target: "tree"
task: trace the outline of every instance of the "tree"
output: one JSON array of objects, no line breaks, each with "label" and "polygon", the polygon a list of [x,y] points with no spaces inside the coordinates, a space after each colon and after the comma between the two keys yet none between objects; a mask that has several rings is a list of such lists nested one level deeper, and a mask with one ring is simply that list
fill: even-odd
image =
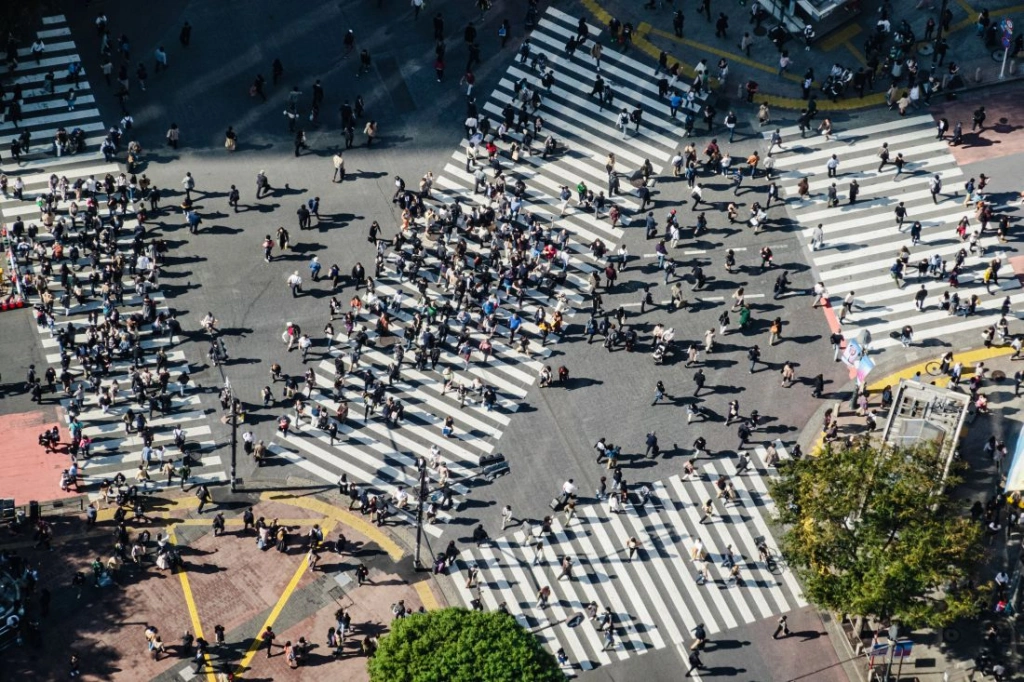
[{"label": "tree", "polygon": [[381,639],[377,650],[368,666],[371,682],[555,682],[565,679],[555,658],[543,648],[535,636],[523,629],[512,616],[501,612],[486,613],[457,608],[450,608],[424,613],[417,613],[394,621],[390,632]]},{"label": "tree", "polygon": [[808,599],[820,607],[857,616],[872,616],[882,620],[896,619],[911,627],[944,627],[961,617],[976,615],[980,606],[977,592],[959,588],[973,576],[976,563],[984,556],[980,526],[965,516],[963,503],[948,494],[960,481],[961,463],[954,463],[948,476],[943,480],[945,463],[936,446],[928,445],[909,448],[877,447],[864,438],[847,447],[828,447],[821,455],[784,463],[770,490],[786,529],[780,543],[784,556],[804,582]]}]

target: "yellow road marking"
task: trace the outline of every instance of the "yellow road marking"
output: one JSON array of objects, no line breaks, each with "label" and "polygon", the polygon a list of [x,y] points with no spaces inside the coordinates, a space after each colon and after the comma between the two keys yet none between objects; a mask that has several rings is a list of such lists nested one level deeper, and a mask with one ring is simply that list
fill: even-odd
[{"label": "yellow road marking", "polygon": [[[180,566],[174,569],[179,578],[190,617],[195,638],[204,638],[203,632],[197,608],[193,596],[187,571]],[[208,656],[206,656],[206,675],[208,682],[215,682],[214,674],[209,665],[210,661]],[[172,544],[177,544],[176,538],[173,529],[168,529],[168,538]]]},{"label": "yellow road marking", "polygon": [[[264,623],[257,632],[251,645],[239,663],[235,675],[236,679],[242,677],[243,673],[248,667],[261,644],[260,636],[267,627],[272,627],[281,612],[296,589],[303,575],[308,568],[308,551],[302,558],[297,569]],[[334,519],[328,519],[323,528],[325,536],[334,528]]]},{"label": "yellow road marking", "polygon": [[861,53],[859,49],[855,47],[851,41],[847,41],[844,46],[859,63],[866,66],[866,60],[865,56]]},{"label": "yellow road marking", "polygon": [[[920,362],[897,371],[868,385],[869,392],[880,392],[887,386],[894,386],[902,379],[911,379],[919,372],[925,382],[933,381],[937,386],[944,387],[948,384],[950,380],[948,376],[934,377],[926,372],[926,366],[940,358],[936,357]],[[958,353],[954,352],[954,361],[963,363],[963,376],[967,376],[973,373],[976,363],[1007,356],[1013,353],[1012,347],[994,347],[992,348],[981,348]],[[820,454],[823,442],[823,434],[819,434],[809,449],[812,456]]]},{"label": "yellow road marking", "polygon": [[594,15],[602,25],[607,25],[613,16],[605,10],[594,0],[581,0],[581,3]]},{"label": "yellow road marking", "polygon": [[[954,361],[963,363],[965,376],[973,371],[975,363],[1009,355],[1014,351],[1009,347],[995,347],[993,348],[982,348],[960,353],[954,353]],[[895,386],[902,379],[912,379],[919,371],[926,382],[931,377],[925,369],[928,364],[938,361],[940,356],[935,357],[900,370],[868,385],[869,391],[881,391],[886,385]],[[941,377],[935,377],[937,385],[945,385]]]},{"label": "yellow road marking", "polygon": [[439,604],[433,592],[425,580],[412,584],[419,597],[422,605],[428,610],[435,610],[439,608]]},{"label": "yellow road marking", "polygon": [[974,20],[980,12],[976,10],[969,4],[964,0],[957,0],[957,4],[968,14],[968,18],[972,18],[972,23]]},{"label": "yellow road marking", "polygon": [[[648,24],[641,24],[634,36],[634,44],[640,49],[656,59],[662,50],[642,37],[647,34],[656,35],[695,49],[703,53],[707,53],[726,58],[731,62],[757,69],[770,74],[777,74],[777,68],[758,62],[739,53],[732,52],[689,39],[677,37],[673,33],[652,27]],[[802,76],[790,73],[786,73],[784,79],[796,82],[802,81]],[[681,62],[681,68],[690,68]],[[692,73],[692,67],[688,74]]]},{"label": "yellow road marking", "polygon": [[[735,63],[740,64],[768,73],[777,74],[777,68],[759,63],[741,54],[730,52],[684,38],[679,38],[672,33],[655,28],[643,21],[637,28],[633,37],[633,45],[642,52],[656,59],[660,56],[660,49],[644,37],[651,34],[663,37],[699,51],[726,58]],[[818,102],[818,111],[847,111],[877,106],[885,101],[884,93],[875,93],[864,97],[834,102],[827,99]],[[766,101],[772,108],[800,111],[805,105],[805,101],[798,98],[777,96],[759,91],[757,101]],[[582,5],[595,17],[602,26],[607,24],[612,16],[594,0],[580,0]],[[670,62],[680,64],[680,70],[690,80],[696,75],[691,67],[673,57]],[[790,82],[802,83],[802,75],[787,73],[783,77]],[[715,78],[711,83],[713,88],[719,87]]]},{"label": "yellow road marking", "polygon": [[826,52],[830,52],[856,37],[862,30],[858,24],[854,23],[830,34],[815,46]]},{"label": "yellow road marking", "polygon": [[279,493],[262,493],[260,500],[278,502],[302,508],[316,512],[341,524],[352,528],[366,536],[375,542],[386,551],[393,561],[399,561],[404,555],[403,549],[387,535],[375,526],[361,518],[327,503],[308,497],[300,497]]},{"label": "yellow road marking", "polygon": [[[301,526],[318,524],[322,525],[331,520],[330,518],[297,518],[295,519],[277,519],[278,525],[287,526]],[[211,526],[213,522],[213,518],[206,518],[202,519],[186,519],[174,520],[171,525],[179,526]],[[225,526],[244,526],[244,521],[241,517],[225,519]]]}]

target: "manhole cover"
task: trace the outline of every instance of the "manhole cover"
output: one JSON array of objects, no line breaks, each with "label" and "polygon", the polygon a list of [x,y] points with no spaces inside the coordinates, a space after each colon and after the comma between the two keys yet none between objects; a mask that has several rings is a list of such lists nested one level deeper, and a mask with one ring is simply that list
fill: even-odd
[{"label": "manhole cover", "polygon": [[999,49],[992,52],[992,57],[993,61],[998,62],[1002,62],[1004,55],[1005,49]]},{"label": "manhole cover", "polygon": [[918,52],[920,55],[929,56],[934,53],[934,49],[931,43],[926,42],[920,45]]},{"label": "manhole cover", "polygon": [[959,640],[961,635],[958,629],[948,628],[943,631],[942,636],[944,642],[951,643],[955,642]]},{"label": "manhole cover", "polygon": [[1006,379],[1006,374],[1001,370],[996,370],[991,373],[991,378],[996,381],[1001,381]]},{"label": "manhole cover", "polygon": [[755,35],[760,37],[766,35],[768,31],[765,27],[761,26],[756,26],[753,32]]}]

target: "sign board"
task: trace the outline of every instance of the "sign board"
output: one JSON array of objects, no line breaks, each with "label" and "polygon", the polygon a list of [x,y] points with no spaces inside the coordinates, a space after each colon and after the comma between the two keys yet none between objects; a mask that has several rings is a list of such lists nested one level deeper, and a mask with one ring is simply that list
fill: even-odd
[{"label": "sign board", "polygon": [[910,640],[901,640],[893,643],[893,654],[894,658],[903,658],[908,657],[911,655],[913,647],[913,642]]},{"label": "sign board", "polygon": [[874,369],[875,365],[874,361],[869,356],[863,356],[857,364],[857,379],[859,384],[863,384],[865,381],[868,374]]},{"label": "sign board", "polygon": [[841,357],[842,362],[851,368],[854,368],[863,353],[863,348],[856,340],[848,340],[846,346],[843,350]]}]

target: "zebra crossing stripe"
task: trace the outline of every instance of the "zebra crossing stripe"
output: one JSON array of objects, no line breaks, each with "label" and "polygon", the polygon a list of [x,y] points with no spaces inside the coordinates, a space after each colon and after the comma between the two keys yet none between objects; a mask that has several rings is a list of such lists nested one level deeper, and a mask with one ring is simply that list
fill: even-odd
[{"label": "zebra crossing stripe", "polygon": [[[574,579],[569,581],[568,585],[563,586],[557,577],[561,570],[561,556],[555,551],[556,543],[545,543],[543,550],[544,563],[540,572],[554,593],[564,589],[565,598],[576,608],[582,609],[591,602],[611,608],[614,615],[616,631],[621,632],[631,624],[631,617],[620,600],[611,598],[615,593],[611,585],[606,581],[602,586],[603,597],[597,590],[597,581],[592,578],[589,571],[589,564],[585,564],[574,550],[565,553],[574,559]],[[634,651],[644,650],[632,636],[624,638],[620,636],[611,650],[605,650],[603,642],[597,647],[603,652],[607,651],[609,656],[623,661],[629,657],[631,651],[624,645],[629,644]],[[559,547],[565,546],[568,551],[572,549],[567,537],[559,522],[555,520],[551,525],[552,535],[556,540]],[[578,591],[582,591],[584,598],[578,598]],[[626,634],[635,635],[635,627],[632,632]]]},{"label": "zebra crossing stripe", "polygon": [[588,506],[577,512],[581,520],[586,521],[594,538],[600,543],[609,572],[614,571],[614,576],[626,592],[631,606],[635,609],[642,623],[657,623],[646,608],[638,590],[629,575],[628,567],[636,571],[638,580],[655,612],[663,615],[661,622],[645,630],[650,636],[654,648],[659,649],[667,646],[659,630],[664,627],[670,642],[681,641],[683,637],[672,618],[672,612],[662,599],[658,591],[658,582],[652,579],[648,573],[641,551],[634,557],[635,561],[627,561],[622,555],[628,553],[624,546],[632,534],[625,531],[618,519],[608,518],[608,525],[620,539],[618,546],[604,526],[605,519],[598,517],[595,506]]}]

